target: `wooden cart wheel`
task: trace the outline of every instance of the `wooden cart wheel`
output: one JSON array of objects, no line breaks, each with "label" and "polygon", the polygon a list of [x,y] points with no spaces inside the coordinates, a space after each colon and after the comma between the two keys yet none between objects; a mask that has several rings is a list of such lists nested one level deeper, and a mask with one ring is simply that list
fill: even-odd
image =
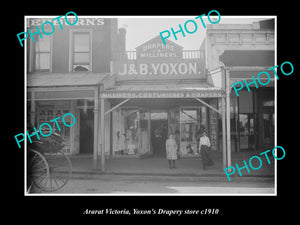
[{"label": "wooden cart wheel", "polygon": [[72,167],[71,162],[69,158],[66,154],[61,151],[57,151],[59,152],[55,152],[45,153],[44,155],[48,163],[49,167],[49,181],[46,186],[43,187],[43,191],[47,192],[51,192],[56,191],[62,188],[69,180],[71,176],[72,171]]},{"label": "wooden cart wheel", "polygon": [[33,149],[29,149],[28,153],[27,164],[27,179],[28,177],[27,183],[28,187],[27,188],[30,193],[33,189],[37,188],[39,190],[43,190],[45,186],[46,187],[48,182],[49,182],[50,173],[49,166],[43,154]]}]

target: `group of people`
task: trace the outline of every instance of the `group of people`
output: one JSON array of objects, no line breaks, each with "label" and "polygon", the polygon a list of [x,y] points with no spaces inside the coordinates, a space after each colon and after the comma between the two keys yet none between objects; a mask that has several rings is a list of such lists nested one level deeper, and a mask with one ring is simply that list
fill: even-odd
[{"label": "group of people", "polygon": [[[203,167],[204,170],[205,168],[206,170],[207,166],[212,166],[214,163],[212,159],[211,158],[209,150],[210,146],[211,146],[209,138],[208,139],[206,131],[203,131],[203,134],[199,141],[199,150],[201,155]],[[179,144],[176,143],[175,136],[172,134],[170,134],[169,137],[166,142],[166,155],[169,165],[169,169],[176,168],[175,165],[178,155]]]}]

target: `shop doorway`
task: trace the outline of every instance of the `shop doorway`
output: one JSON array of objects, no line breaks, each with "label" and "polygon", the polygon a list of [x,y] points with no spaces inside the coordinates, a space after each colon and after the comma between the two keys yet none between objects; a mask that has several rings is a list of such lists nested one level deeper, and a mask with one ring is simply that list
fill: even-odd
[{"label": "shop doorway", "polygon": [[168,115],[167,111],[159,110],[151,110],[150,120],[151,140],[151,151],[153,156],[156,157],[164,157],[166,156],[165,143],[167,139],[168,135]]},{"label": "shop doorway", "polygon": [[255,148],[254,133],[254,115],[250,113],[240,113],[239,116],[239,136],[240,142],[239,140],[240,150],[252,150]]},{"label": "shop doorway", "polygon": [[81,110],[80,113],[80,154],[92,154],[93,152],[93,147],[94,127],[94,114],[92,109],[89,109],[85,110]]},{"label": "shop doorway", "polygon": [[275,142],[274,138],[275,132],[275,116],[274,114],[275,104],[274,89],[272,88],[270,89],[262,89],[259,93],[257,99],[258,97],[258,104],[259,110],[258,119],[259,131],[258,129],[259,141],[259,147],[263,149],[267,149],[273,147]]},{"label": "shop doorway", "polygon": [[274,113],[269,112],[268,114],[267,112],[262,114],[263,123],[262,130],[263,147],[265,148],[269,148],[273,146],[274,146]]}]

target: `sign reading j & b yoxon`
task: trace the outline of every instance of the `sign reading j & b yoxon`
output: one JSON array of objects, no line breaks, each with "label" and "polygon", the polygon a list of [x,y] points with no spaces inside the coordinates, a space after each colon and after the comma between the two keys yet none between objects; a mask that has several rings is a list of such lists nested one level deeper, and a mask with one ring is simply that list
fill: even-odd
[{"label": "sign reading j & b yoxon", "polygon": [[204,65],[201,65],[198,60],[182,60],[179,62],[155,62],[151,63],[134,61],[136,62],[120,62],[122,61],[117,62],[113,62],[114,67],[113,70],[114,74],[121,75],[198,75],[204,78],[205,74],[204,73]]}]

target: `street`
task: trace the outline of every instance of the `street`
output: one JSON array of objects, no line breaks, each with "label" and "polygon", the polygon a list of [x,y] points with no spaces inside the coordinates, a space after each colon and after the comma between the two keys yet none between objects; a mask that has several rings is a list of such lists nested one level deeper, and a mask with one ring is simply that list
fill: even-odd
[{"label": "street", "polygon": [[188,194],[194,195],[195,194],[207,195],[211,194],[215,195],[232,194],[230,195],[239,194],[270,195],[274,194],[274,180],[266,178],[236,178],[234,182],[229,182],[218,177],[209,178],[193,177],[163,176],[126,175],[119,175],[108,174],[104,175],[92,177],[74,177],[61,189],[53,193],[48,194],[93,194],[116,195],[163,195],[167,194],[172,195],[177,194],[181,195]]}]

